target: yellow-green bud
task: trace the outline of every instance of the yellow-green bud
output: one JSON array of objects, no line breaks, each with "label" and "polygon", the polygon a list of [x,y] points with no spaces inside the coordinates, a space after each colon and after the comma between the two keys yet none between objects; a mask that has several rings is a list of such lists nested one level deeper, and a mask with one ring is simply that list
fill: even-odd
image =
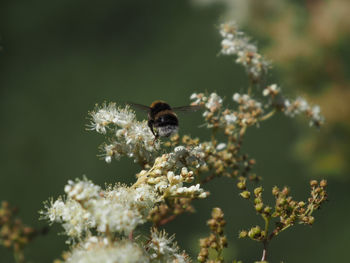
[{"label": "yellow-green bud", "polygon": [[217,207],[215,208],[213,208],[212,213],[212,218],[215,219],[221,218],[223,217],[223,213],[221,209]]},{"label": "yellow-green bud", "polygon": [[237,187],[241,190],[245,190],[246,189],[246,185],[244,181],[241,181],[237,183]]},{"label": "yellow-green bud", "polygon": [[263,208],[263,203],[259,203],[255,205],[255,209],[257,212],[261,212]]},{"label": "yellow-green bud", "polygon": [[244,198],[245,199],[249,199],[250,197],[250,192],[248,191],[244,191],[240,193],[240,196]]},{"label": "yellow-green bud", "polygon": [[262,193],[263,189],[262,187],[258,187],[254,189],[254,192],[255,196],[258,196]]},{"label": "yellow-green bud", "polygon": [[248,236],[253,239],[254,239],[260,235],[261,233],[261,228],[258,226],[251,228],[249,232],[248,231]]},{"label": "yellow-green bud", "polygon": [[272,194],[275,196],[278,195],[280,190],[279,189],[277,186],[274,186],[272,190]]},{"label": "yellow-green bud", "polygon": [[248,233],[249,232],[242,230],[244,231],[240,231],[239,234],[239,238],[243,238],[247,237]]},{"label": "yellow-green bud", "polygon": [[306,204],[302,201],[301,200],[298,204],[299,207],[304,207],[305,205]]},{"label": "yellow-green bud", "polygon": [[269,214],[271,213],[272,208],[268,206],[267,205],[264,209],[264,213]]}]

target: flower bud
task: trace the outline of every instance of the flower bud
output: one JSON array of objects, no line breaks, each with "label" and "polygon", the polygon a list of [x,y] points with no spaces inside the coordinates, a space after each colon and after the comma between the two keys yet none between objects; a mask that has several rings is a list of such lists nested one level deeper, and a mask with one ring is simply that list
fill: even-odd
[{"label": "flower bud", "polygon": [[326,187],[327,185],[327,180],[321,180],[320,185],[322,187]]},{"label": "flower bud", "polygon": [[299,208],[300,207],[304,207],[305,206],[305,202],[301,201],[298,203]]},{"label": "flower bud", "polygon": [[315,220],[316,219],[312,216],[309,216],[308,218],[308,222],[309,224],[313,224]]},{"label": "flower bud", "polygon": [[315,180],[311,180],[310,182],[310,186],[314,187],[317,186],[318,182]]},{"label": "flower bud", "polygon": [[261,233],[261,228],[258,226],[251,228],[249,232],[248,231],[248,236],[253,239],[254,239],[260,235]]},{"label": "flower bud", "polygon": [[263,203],[259,203],[255,205],[255,209],[257,212],[261,212],[263,208]]},{"label": "flower bud", "polygon": [[243,238],[247,237],[248,233],[249,232],[243,230],[239,232],[239,238]]},{"label": "flower bud", "polygon": [[262,187],[258,187],[254,189],[254,192],[255,196],[258,196],[262,193],[263,189]]},{"label": "flower bud", "polygon": [[266,214],[270,214],[272,209],[270,206],[266,206],[264,209],[264,213]]},{"label": "flower bud", "polygon": [[287,196],[290,192],[288,188],[289,187],[284,187],[282,190],[282,194],[285,196]]},{"label": "flower bud", "polygon": [[274,186],[272,190],[272,194],[275,196],[277,196],[278,195],[280,190],[279,189],[277,186]]},{"label": "flower bud", "polygon": [[248,191],[244,191],[240,193],[240,196],[244,198],[245,199],[249,199],[250,197],[250,192]]},{"label": "flower bud", "polygon": [[241,190],[245,190],[246,188],[246,186],[245,181],[241,181],[237,183],[237,187]]},{"label": "flower bud", "polygon": [[221,246],[226,247],[227,245],[227,239],[224,235],[223,237],[220,237],[220,242]]},{"label": "flower bud", "polygon": [[223,218],[224,215],[221,209],[217,207],[215,208],[213,208],[212,213],[212,218],[215,219]]}]

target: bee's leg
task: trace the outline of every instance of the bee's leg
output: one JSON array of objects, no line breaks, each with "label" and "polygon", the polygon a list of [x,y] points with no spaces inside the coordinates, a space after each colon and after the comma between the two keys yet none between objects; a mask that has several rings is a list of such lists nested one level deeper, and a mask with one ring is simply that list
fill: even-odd
[{"label": "bee's leg", "polygon": [[148,125],[152,133],[155,137],[155,140],[159,137],[158,134],[155,133],[153,127],[154,121],[152,120],[148,120]]}]

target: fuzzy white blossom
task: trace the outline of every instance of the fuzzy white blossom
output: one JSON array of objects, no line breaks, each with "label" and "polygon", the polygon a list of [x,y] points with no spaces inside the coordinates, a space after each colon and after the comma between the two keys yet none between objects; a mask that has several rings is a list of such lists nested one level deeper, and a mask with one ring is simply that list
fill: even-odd
[{"label": "fuzzy white blossom", "polygon": [[303,98],[299,97],[297,99],[291,102],[289,100],[285,100],[285,114],[288,116],[294,117],[294,116],[304,112],[309,108],[308,102]]},{"label": "fuzzy white blossom", "polygon": [[123,233],[127,235],[131,232],[139,225],[144,223],[149,212],[158,201],[158,197],[155,189],[146,184],[142,184],[137,187],[128,187],[118,185],[114,187],[108,187],[105,191],[100,191],[100,187],[95,185],[86,179],[82,180],[70,181],[65,188],[67,195],[66,201],[61,198],[46,205],[46,211],[40,212],[52,223],[56,222],[61,223],[67,235],[73,238],[80,238],[85,233],[89,233],[90,229],[95,229],[101,233],[105,233],[106,231]]},{"label": "fuzzy white blossom", "polygon": [[67,235],[72,238],[79,238],[86,232],[91,228],[96,226],[94,219],[90,213],[82,207],[79,203],[72,199],[68,199],[64,201],[60,198],[54,202],[51,199],[51,202],[46,204],[45,207],[47,211],[41,211],[43,218],[47,218],[50,223],[61,223]]},{"label": "fuzzy white blossom", "polygon": [[115,103],[111,103],[107,104],[105,103],[101,106],[96,105],[96,110],[91,112],[90,111],[91,121],[89,126],[91,130],[95,130],[99,133],[106,134],[108,133],[110,143],[102,145],[102,155],[107,163],[111,162],[113,158],[117,159],[121,156],[127,156],[133,158],[137,162],[143,165],[152,162],[154,158],[154,154],[160,149],[160,142],[154,140],[154,136],[147,125],[147,120],[137,122],[135,113],[127,106],[124,108],[117,108]]},{"label": "fuzzy white blossom", "polygon": [[228,114],[224,116],[226,123],[230,125],[230,124],[234,124],[236,122],[237,118],[237,116],[233,113],[229,114]]},{"label": "fuzzy white blossom", "polygon": [[324,123],[324,117],[320,114],[321,110],[319,106],[317,105],[316,105],[311,108],[310,120],[309,125],[312,126],[318,126]]},{"label": "fuzzy white blossom", "polygon": [[101,188],[85,178],[82,180],[77,179],[75,182],[71,180],[69,180],[67,185],[66,185],[64,189],[68,197],[74,199],[78,201],[87,200],[98,197],[101,190]]},{"label": "fuzzy white blossom", "polygon": [[242,106],[243,109],[247,111],[256,110],[261,110],[262,112],[262,103],[259,102],[253,99],[247,94],[243,94],[235,93],[233,96],[233,100]]},{"label": "fuzzy white blossom", "polygon": [[214,112],[221,108],[223,100],[222,99],[222,98],[215,93],[211,93],[206,104],[205,103],[206,108],[210,110],[212,112]]},{"label": "fuzzy white blossom", "polygon": [[154,228],[151,232],[151,238],[147,245],[147,250],[149,251],[152,262],[177,263],[185,263],[190,261],[187,255],[183,252],[181,253],[177,245],[174,241],[175,237],[174,235],[170,236],[164,231],[159,231]]},{"label": "fuzzy white blossom", "polygon": [[141,247],[134,242],[126,240],[121,241],[113,243],[104,238],[98,237],[90,237],[89,239],[81,243],[74,248],[72,250],[65,261],[67,263],[98,263],[96,262],[107,263],[126,262],[131,263],[145,263],[149,262],[149,258]]},{"label": "fuzzy white blossom", "polygon": [[[174,197],[204,198],[209,194],[201,188],[199,184],[187,186],[183,183],[191,183],[194,179],[193,172],[186,167],[194,167],[198,168],[205,163],[203,161],[204,154],[202,149],[200,146],[189,149],[183,146],[177,146],[172,153],[161,155],[163,156],[157,158],[152,168],[148,171],[143,171],[138,174],[138,180],[142,182],[144,180],[158,191],[163,198]],[[180,171],[177,174],[176,171]]]},{"label": "fuzzy white blossom", "polygon": [[269,63],[257,52],[257,48],[255,44],[250,43],[248,38],[239,30],[235,22],[228,22],[230,23],[225,23],[220,26],[220,33],[223,39],[221,43],[222,48],[221,50],[221,54],[226,55],[233,55],[237,56],[236,63],[243,65],[248,73],[249,76],[255,80],[260,79],[262,75],[266,73],[269,67]]},{"label": "fuzzy white blossom", "polygon": [[278,84],[274,84],[267,86],[263,91],[263,96],[270,96],[274,97],[275,96],[279,93],[280,93],[281,88],[276,85]]},{"label": "fuzzy white blossom", "polygon": [[309,104],[304,98],[298,97],[295,101],[291,101],[287,99],[284,102],[284,112],[287,116],[294,117],[297,115],[301,114],[305,114],[310,120],[309,121],[309,125],[312,126],[316,126],[318,127],[323,124],[324,120],[324,118],[321,114],[321,110],[319,106],[318,105],[310,106]]}]

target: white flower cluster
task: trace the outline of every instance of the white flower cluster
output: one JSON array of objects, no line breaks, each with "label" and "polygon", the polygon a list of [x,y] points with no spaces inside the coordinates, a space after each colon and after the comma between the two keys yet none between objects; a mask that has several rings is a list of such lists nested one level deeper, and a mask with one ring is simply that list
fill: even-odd
[{"label": "white flower cluster", "polygon": [[206,109],[203,114],[208,128],[218,127],[223,128],[227,134],[237,131],[236,127],[251,126],[249,125],[258,124],[262,120],[272,116],[276,109],[274,109],[264,117],[264,110],[272,106],[284,112],[288,116],[294,117],[296,115],[303,113],[310,119],[310,126],[319,126],[323,124],[324,118],[320,113],[320,107],[316,106],[310,107],[307,101],[302,98],[298,98],[294,101],[285,100],[281,94],[281,88],[276,84],[272,84],[263,89],[262,93],[264,97],[269,97],[273,100],[264,104],[254,99],[249,94],[243,94],[235,93],[232,98],[239,105],[237,110],[223,109],[223,99],[215,93],[212,93],[208,96],[201,93],[193,93],[189,98],[193,100],[192,105],[200,105],[205,106]]},{"label": "white flower cluster", "polygon": [[263,90],[263,96],[269,96],[274,97],[278,94],[279,94],[281,90],[280,87],[277,86],[277,84],[273,84],[268,86]]},{"label": "white flower cluster", "polygon": [[80,238],[86,234],[90,234],[90,229],[94,229],[103,234],[107,231],[128,234],[134,230],[138,225],[144,223],[149,212],[153,207],[158,199],[157,195],[152,187],[143,183],[137,187],[128,187],[118,185],[114,187],[109,187],[103,191],[86,178],[81,181],[77,180],[76,182],[69,181],[65,189],[67,196],[66,200],[60,198],[56,201],[46,205],[46,211],[41,212],[51,223],[56,222],[61,223],[65,230],[66,234],[72,238]]},{"label": "white flower cluster", "polygon": [[87,210],[83,209],[81,205],[76,201],[72,199],[68,199],[64,201],[61,197],[54,202],[52,200],[45,205],[46,211],[39,212],[43,215],[43,217],[48,219],[50,223],[55,223],[53,222],[61,223],[65,231],[65,234],[72,238],[79,238],[91,228],[95,227],[95,221],[91,218],[91,214]]},{"label": "white flower cluster", "polygon": [[[223,102],[222,98],[215,93],[211,93],[205,105],[207,109],[208,109],[212,112],[214,112],[218,110],[222,107],[222,102]],[[191,98],[193,96],[192,94]]]},{"label": "white flower cluster", "polygon": [[239,32],[237,25],[233,22],[229,23],[225,23],[220,26],[220,33],[223,38],[221,44],[222,48],[221,53],[225,55],[233,55],[237,56],[236,63],[241,64],[245,67],[249,75],[255,80],[260,79],[262,75],[266,73],[269,67],[269,63],[257,52],[257,46],[249,42],[249,38],[246,37],[243,32]]},{"label": "white flower cluster", "polygon": [[153,161],[153,156],[156,151],[160,149],[160,142],[154,140],[154,136],[147,125],[147,121],[138,122],[136,119],[135,113],[127,106],[124,108],[116,108],[116,103],[109,103],[108,106],[105,102],[101,107],[96,106],[96,111],[90,112],[91,120],[90,126],[91,130],[96,130],[98,133],[105,134],[110,130],[111,135],[109,139],[113,143],[105,144],[102,148],[104,157],[106,162],[111,162],[113,157],[117,159],[121,156],[127,156],[135,159],[135,162],[139,162],[141,164],[149,163]]},{"label": "white flower cluster", "polygon": [[[204,154],[200,146],[190,149],[188,149],[182,146],[179,146],[174,149],[174,152],[168,154],[164,154],[156,159],[153,167],[149,171],[143,170],[138,175],[138,181],[134,186],[142,183],[146,183],[153,186],[163,199],[171,197],[207,198],[208,194],[198,184],[190,186],[185,186],[184,183],[191,183],[194,179],[193,172],[188,170],[188,167],[195,167],[197,168],[204,164],[202,160]],[[177,170],[180,174],[175,174]]]},{"label": "white flower cluster", "polygon": [[145,263],[150,262],[149,257],[144,251],[137,243],[126,240],[121,241],[112,243],[105,238],[93,236],[75,246],[72,250],[67,256],[66,263],[97,263],[95,262],[108,263],[125,262],[132,263]]},{"label": "white flower cluster", "polygon": [[193,100],[192,105],[204,105],[207,109],[203,115],[206,120],[208,128],[219,127],[224,128],[226,133],[231,133],[237,131],[235,127],[255,124],[258,122],[258,118],[262,115],[263,111],[263,104],[253,99],[247,94],[241,94],[235,93],[233,96],[233,101],[237,102],[239,106],[237,110],[223,109],[223,102],[222,98],[215,93],[213,93],[207,96],[202,93],[195,93],[191,95],[190,99]]},{"label": "white flower cluster", "polygon": [[233,96],[233,100],[239,104],[240,105],[241,105],[243,110],[246,111],[261,110],[262,112],[262,104],[253,99],[247,94],[243,94],[235,93]]},{"label": "white flower cluster", "polygon": [[300,97],[293,101],[289,101],[287,98],[284,102],[284,111],[287,116],[293,117],[302,113],[306,114],[306,116],[310,118],[309,125],[312,126],[317,126],[317,127],[322,125],[324,121],[324,117],[320,114],[320,108],[318,105],[312,106],[310,106],[308,102],[303,98]]},{"label": "white flower cluster", "polygon": [[212,93],[208,96],[206,96],[202,93],[196,94],[198,93],[193,93],[190,97],[191,100],[193,100],[192,105],[204,105],[206,109],[203,114],[204,118],[206,116],[210,113],[214,114],[213,113],[217,112],[221,109],[223,101],[223,99],[215,93]]},{"label": "white flower cluster", "polygon": [[190,262],[189,258],[184,252],[180,253],[177,245],[174,241],[175,236],[173,235],[169,237],[167,233],[163,230],[164,231],[159,231],[154,228],[151,232],[151,239],[147,245],[147,251],[149,251],[152,262],[173,263],[185,263]]},{"label": "white flower cluster", "polygon": [[[193,93],[190,97],[191,100],[193,100],[192,105],[203,105],[206,109],[203,113],[203,117],[213,120],[219,120],[222,113],[221,111],[223,104],[223,99],[215,93],[211,93],[208,97],[202,93],[196,94],[198,93]],[[224,114],[224,118],[228,125],[229,124],[233,124],[236,120],[236,116],[233,114],[227,112],[227,110]],[[214,125],[208,121],[207,126],[208,128],[212,128]]]}]

